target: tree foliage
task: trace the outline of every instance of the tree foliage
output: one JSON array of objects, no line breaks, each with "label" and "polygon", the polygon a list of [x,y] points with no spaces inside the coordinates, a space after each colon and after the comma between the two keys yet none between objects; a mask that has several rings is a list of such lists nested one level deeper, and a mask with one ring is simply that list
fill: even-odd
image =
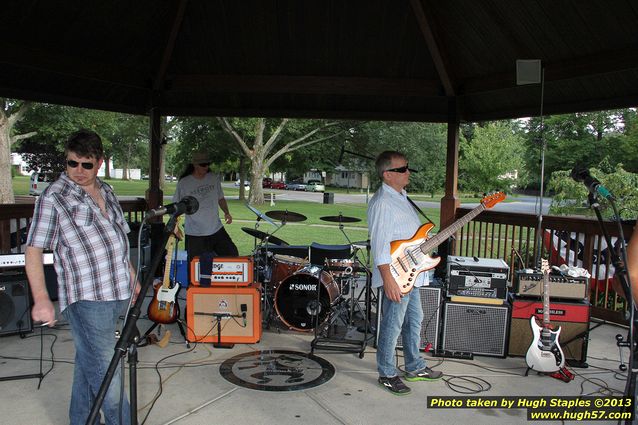
[{"label": "tree foliage", "polygon": [[518,175],[524,174],[524,164],[523,160],[524,144],[523,140],[514,129],[511,122],[502,121],[489,123],[484,126],[477,126],[473,132],[472,140],[461,138],[461,156],[459,162],[459,181],[463,190],[479,192],[486,192],[494,190],[500,190],[509,191],[518,181]]}]

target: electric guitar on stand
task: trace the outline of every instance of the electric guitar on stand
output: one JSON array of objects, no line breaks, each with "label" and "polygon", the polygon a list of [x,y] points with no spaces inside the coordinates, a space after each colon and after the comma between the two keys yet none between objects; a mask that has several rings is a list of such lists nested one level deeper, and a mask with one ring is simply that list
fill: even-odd
[{"label": "electric guitar on stand", "polygon": [[538,324],[535,315],[531,315],[530,322],[533,334],[533,339],[526,355],[526,362],[529,368],[538,372],[547,373],[552,373],[563,369],[565,362],[563,351],[559,344],[560,327],[553,330],[550,323],[550,311],[549,274],[550,270],[548,260],[542,260],[541,270],[543,275],[543,320],[542,327]]},{"label": "electric guitar on stand", "polygon": [[467,214],[444,229],[433,237],[428,239],[428,232],[435,226],[431,223],[426,223],[421,226],[410,239],[393,241],[390,245],[392,261],[390,265],[391,272],[400,288],[402,294],[407,294],[412,290],[417,276],[422,272],[436,267],[441,262],[441,257],[433,257],[427,254],[446,240],[483,211],[492,207],[506,198],[505,192],[498,192],[484,197],[479,205]]},{"label": "electric guitar on stand", "polygon": [[155,294],[151,302],[148,307],[148,318],[158,324],[171,324],[177,321],[180,312],[179,305],[176,301],[176,296],[180,286],[178,282],[171,282],[171,267],[173,260],[173,255],[177,240],[177,236],[173,234],[169,236],[166,247],[166,257],[163,281],[155,286]]}]

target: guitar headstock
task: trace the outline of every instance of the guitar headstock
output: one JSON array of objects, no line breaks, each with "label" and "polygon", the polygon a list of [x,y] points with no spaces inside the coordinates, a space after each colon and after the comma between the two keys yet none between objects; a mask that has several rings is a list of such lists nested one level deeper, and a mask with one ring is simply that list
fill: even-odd
[{"label": "guitar headstock", "polygon": [[502,201],[506,198],[506,194],[503,192],[495,192],[495,193],[488,195],[487,195],[483,198],[482,198],[481,202],[487,209],[491,208],[498,203]]},{"label": "guitar headstock", "polygon": [[541,259],[540,262],[540,270],[543,275],[545,275],[549,274],[550,270],[549,261],[546,259]]}]

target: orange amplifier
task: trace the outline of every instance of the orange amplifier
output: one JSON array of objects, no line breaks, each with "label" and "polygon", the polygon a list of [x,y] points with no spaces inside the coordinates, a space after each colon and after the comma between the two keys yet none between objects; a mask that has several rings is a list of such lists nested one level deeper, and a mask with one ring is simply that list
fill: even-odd
[{"label": "orange amplifier", "polygon": [[200,273],[200,261],[199,257],[194,257],[190,264],[191,270],[191,284],[198,286],[209,286],[207,285],[201,285],[200,280],[203,278],[210,278],[210,286],[249,286],[253,281],[253,258],[248,256],[242,256],[240,257],[216,257],[213,259],[212,268],[210,275],[202,273]]},{"label": "orange amplifier", "polygon": [[260,285],[256,284],[243,287],[200,287],[190,286],[187,290],[187,338],[190,342],[223,343],[256,343],[261,339],[262,321],[260,298]]}]

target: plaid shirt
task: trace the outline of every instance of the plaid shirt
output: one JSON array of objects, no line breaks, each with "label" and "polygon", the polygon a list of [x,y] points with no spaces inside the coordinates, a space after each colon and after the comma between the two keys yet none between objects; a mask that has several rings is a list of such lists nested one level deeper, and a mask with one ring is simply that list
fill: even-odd
[{"label": "plaid shirt", "polygon": [[95,201],[78,185],[63,173],[59,179],[48,187],[37,200],[27,240],[27,245],[46,250],[52,250],[54,254],[54,262],[59,288],[59,307],[61,312],[69,305],[79,300],[106,301],[127,299],[131,296],[130,283],[129,248],[127,234],[130,230],[126,222],[121,207],[110,186],[97,179],[102,195],[105,201],[108,218],[104,216]]}]

